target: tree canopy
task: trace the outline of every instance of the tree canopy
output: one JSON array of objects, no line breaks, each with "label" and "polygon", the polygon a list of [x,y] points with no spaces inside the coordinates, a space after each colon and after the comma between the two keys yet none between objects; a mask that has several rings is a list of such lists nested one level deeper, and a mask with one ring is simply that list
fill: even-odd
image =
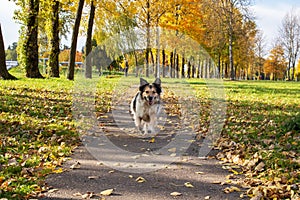
[{"label": "tree canopy", "polygon": [[[202,0],[198,1],[186,0],[169,0],[165,1],[151,0],[139,0],[135,1],[127,0],[116,1],[112,0],[76,0],[71,2],[67,0],[14,0],[17,6],[14,18],[21,24],[20,37],[17,50],[19,63],[27,70],[27,77],[43,77],[38,71],[38,57],[46,52],[49,57],[50,76],[59,76],[59,55],[62,48],[60,44],[61,38],[74,32],[70,53],[70,66],[68,76],[72,80],[74,58],[78,34],[87,37],[87,52],[84,48],[86,55],[109,38],[117,34],[122,34],[121,41],[125,37],[128,44],[123,44],[119,41],[117,47],[107,43],[105,47],[101,47],[112,60],[117,59],[121,56],[125,57],[128,63],[138,66],[143,56],[146,64],[146,74],[149,73],[149,67],[162,65],[164,70],[168,65],[175,70],[174,76],[186,74],[183,66],[191,63],[191,76],[212,77],[212,69],[216,67],[218,77],[234,79],[258,79],[265,76],[262,68],[265,56],[261,53],[266,51],[264,45],[257,46],[259,40],[263,44],[262,32],[257,27],[250,9],[253,2],[249,0],[228,0],[216,1]],[[283,47],[287,66],[283,76],[292,81],[295,76],[296,62],[298,58],[300,28],[299,16],[293,14],[287,14],[282,23],[278,39]],[[125,52],[115,53],[116,48],[122,49],[126,46],[133,46],[142,36],[145,41],[144,53],[140,54],[135,48],[129,55],[121,55]],[[178,45],[178,41],[171,41],[175,37],[166,37],[173,31],[177,38],[188,37],[195,41],[194,51],[199,52],[192,56],[185,45]],[[199,47],[203,47],[213,61],[206,62],[199,51]],[[160,45],[160,49],[155,49],[153,44]],[[97,42],[91,47],[92,40]],[[12,54],[9,58],[16,58]],[[131,65],[130,70],[135,70]],[[76,24],[73,28],[76,17]],[[89,72],[87,77],[91,77]],[[8,50],[7,54],[11,54]]]}]

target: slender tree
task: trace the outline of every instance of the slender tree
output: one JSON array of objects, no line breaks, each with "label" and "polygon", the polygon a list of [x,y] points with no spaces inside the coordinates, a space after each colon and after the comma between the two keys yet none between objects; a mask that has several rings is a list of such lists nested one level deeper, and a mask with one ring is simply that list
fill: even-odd
[{"label": "slender tree", "polygon": [[[295,68],[297,59],[299,55],[300,49],[300,18],[299,18],[292,9],[284,18],[282,24],[282,26],[279,31],[280,33],[280,38],[288,61],[288,65],[286,71],[286,75],[288,80],[293,80],[294,78]],[[292,70],[292,74],[290,74],[291,68]]]},{"label": "slender tree", "polygon": [[59,34],[59,10],[60,4],[58,0],[54,0],[56,1],[53,1],[52,10],[53,15],[52,18],[51,36],[50,47],[51,45],[49,60],[50,74],[49,72],[50,77],[59,77],[59,56],[60,50],[59,45],[60,41]]},{"label": "slender tree", "polygon": [[256,58],[256,62],[257,70],[256,68],[258,75],[259,79],[262,78],[263,69],[264,57],[266,54],[265,48],[266,49],[265,43],[265,39],[262,31],[258,31],[258,33],[256,35],[255,46]]},{"label": "slender tree", "polygon": [[84,0],[79,0],[76,16],[75,23],[73,29],[72,37],[71,41],[71,45],[69,62],[67,78],[70,80],[74,80],[75,66],[75,62],[77,46],[77,42],[79,30],[81,17],[84,4]]},{"label": "slender tree", "polygon": [[92,50],[92,36],[95,13],[95,10],[96,8],[94,4],[94,1],[92,0],[91,3],[90,13],[89,17],[87,33],[86,41],[86,45],[85,52],[86,56],[85,67],[86,65],[85,72],[85,77],[88,78],[92,78],[92,62],[90,54]]},{"label": "slender tree", "polygon": [[7,69],[5,57],[5,50],[3,37],[2,33],[1,24],[0,25],[0,75],[3,79],[8,80],[16,80],[17,78],[9,73]]}]

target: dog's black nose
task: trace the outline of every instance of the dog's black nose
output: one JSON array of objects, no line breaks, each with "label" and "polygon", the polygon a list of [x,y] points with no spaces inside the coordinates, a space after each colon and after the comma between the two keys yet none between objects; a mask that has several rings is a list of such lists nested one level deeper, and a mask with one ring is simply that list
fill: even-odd
[{"label": "dog's black nose", "polygon": [[151,96],[149,96],[149,101],[152,101],[153,99],[153,97]]}]

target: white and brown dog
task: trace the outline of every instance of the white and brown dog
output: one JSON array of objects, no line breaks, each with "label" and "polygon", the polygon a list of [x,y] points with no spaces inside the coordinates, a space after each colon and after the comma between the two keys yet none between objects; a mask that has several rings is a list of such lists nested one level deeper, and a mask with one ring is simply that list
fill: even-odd
[{"label": "white and brown dog", "polygon": [[152,85],[142,78],[140,78],[140,84],[139,91],[132,100],[131,105],[131,112],[133,115],[136,127],[140,130],[142,130],[142,125],[144,129],[143,128],[144,133],[149,133],[147,132],[155,133],[155,127],[157,124],[157,119],[161,108],[160,99],[160,95],[162,91],[161,86],[161,81],[158,77]]}]

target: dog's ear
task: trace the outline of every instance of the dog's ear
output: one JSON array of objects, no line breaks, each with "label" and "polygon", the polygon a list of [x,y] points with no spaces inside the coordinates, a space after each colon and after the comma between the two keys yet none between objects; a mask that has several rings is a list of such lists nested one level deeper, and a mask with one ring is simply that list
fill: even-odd
[{"label": "dog's ear", "polygon": [[141,78],[140,79],[140,86],[143,86],[149,84],[145,79]]},{"label": "dog's ear", "polygon": [[142,91],[144,90],[145,86],[149,85],[149,84],[145,79],[141,78],[140,79],[140,85],[139,90]]},{"label": "dog's ear", "polygon": [[153,84],[156,88],[157,89],[157,93],[160,94],[162,90],[161,89],[161,82],[160,78],[156,78],[155,82]]},{"label": "dog's ear", "polygon": [[156,78],[155,82],[153,83],[160,87],[161,86],[161,82],[160,78]]}]

